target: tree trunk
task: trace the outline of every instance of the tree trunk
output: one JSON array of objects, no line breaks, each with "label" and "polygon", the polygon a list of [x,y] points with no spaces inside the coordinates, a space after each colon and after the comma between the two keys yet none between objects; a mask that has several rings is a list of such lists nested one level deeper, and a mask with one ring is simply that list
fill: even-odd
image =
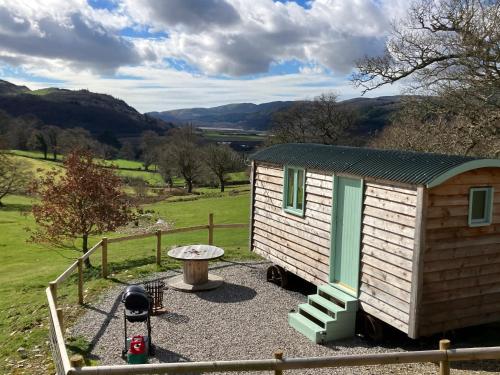
[{"label": "tree trunk", "polygon": [[188,191],[186,192],[191,193],[192,193],[193,185],[193,184],[192,180],[189,179],[187,180],[186,181],[188,187]]},{"label": "tree trunk", "polygon": [[[83,240],[82,249],[83,254],[86,254],[88,250],[88,235],[86,234],[85,233],[82,237]],[[88,257],[84,262],[86,267],[88,268],[92,268],[91,267],[90,259]]]},{"label": "tree trunk", "polygon": [[219,178],[220,190],[220,192],[224,192],[225,188],[225,184],[223,176],[222,178]]},{"label": "tree trunk", "polygon": [[57,151],[54,147],[53,152],[53,160],[56,161],[57,159]]},{"label": "tree trunk", "polygon": [[46,146],[44,147],[43,148],[44,160],[48,160],[47,159],[48,150]]}]

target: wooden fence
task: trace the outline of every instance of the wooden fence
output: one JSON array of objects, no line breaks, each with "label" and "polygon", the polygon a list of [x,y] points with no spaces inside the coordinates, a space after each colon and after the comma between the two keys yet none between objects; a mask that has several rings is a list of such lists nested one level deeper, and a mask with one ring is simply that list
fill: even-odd
[{"label": "wooden fence", "polygon": [[46,292],[48,301],[50,330],[49,339],[57,375],[82,374],[103,374],[107,375],[118,374],[163,374],[186,373],[217,372],[273,371],[277,374],[282,374],[284,370],[311,368],[326,368],[373,365],[379,365],[432,362],[439,363],[439,375],[450,375],[449,362],[454,361],[482,360],[493,359],[500,360],[500,347],[471,348],[463,349],[450,349],[450,342],[442,339],[439,344],[439,350],[339,356],[327,357],[284,358],[282,352],[276,352],[273,359],[194,362],[133,365],[99,366],[83,367],[82,357],[78,355],[69,358],[64,341],[64,320],[62,310],[57,305],[57,290],[59,285],[65,281],[77,270],[78,274],[78,302],[82,305],[84,301],[83,290],[84,285],[83,270],[83,262],[100,249],[101,253],[102,277],[106,278],[108,274],[108,244],[144,238],[156,237],[156,263],[161,265],[161,244],[163,235],[208,229],[207,243],[214,244],[214,229],[231,228],[246,228],[249,224],[214,224],[213,214],[209,214],[208,224],[127,236],[114,238],[104,238],[96,244],[84,255],[80,257],[72,264],[55,280],[50,282]]}]

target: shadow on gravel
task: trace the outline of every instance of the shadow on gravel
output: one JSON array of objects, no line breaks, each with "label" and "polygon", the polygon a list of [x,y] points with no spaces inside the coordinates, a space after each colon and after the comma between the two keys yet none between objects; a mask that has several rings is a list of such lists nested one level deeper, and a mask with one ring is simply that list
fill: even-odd
[{"label": "shadow on gravel", "polygon": [[169,313],[162,314],[157,316],[158,319],[167,321],[168,322],[174,324],[185,324],[187,323],[191,320],[188,316],[180,314],[173,312],[167,312]]},{"label": "shadow on gravel", "polygon": [[199,292],[195,293],[199,298],[210,302],[219,303],[236,303],[245,301],[253,299],[257,294],[255,290],[251,288],[244,286],[225,282],[222,286],[216,289],[211,291],[207,291]]},{"label": "shadow on gravel", "polygon": [[116,313],[121,302],[121,294],[115,300],[109,312],[104,311],[88,304],[84,305],[85,309],[93,310],[105,315],[105,317],[102,324],[90,343],[90,351],[92,351],[99,340],[103,336],[107,329],[112,319],[117,319]]},{"label": "shadow on gravel", "polygon": [[160,362],[165,363],[185,362],[189,362],[191,360],[190,359],[178,353],[168,350],[157,345],[155,345],[155,355],[154,355]]}]

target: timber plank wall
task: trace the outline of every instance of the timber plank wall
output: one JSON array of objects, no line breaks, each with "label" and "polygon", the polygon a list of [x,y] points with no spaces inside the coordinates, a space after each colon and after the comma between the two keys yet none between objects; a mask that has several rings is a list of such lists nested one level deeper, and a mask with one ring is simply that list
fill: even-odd
[{"label": "timber plank wall", "polygon": [[283,193],[284,173],[283,166],[263,164],[257,164],[255,176],[252,247],[256,253],[304,279],[317,285],[329,283],[329,267],[331,223],[332,189],[333,179],[331,174],[314,171],[306,171],[305,204],[304,218],[283,211]]},{"label": "timber plank wall", "polygon": [[371,182],[366,178],[363,205],[363,214],[362,221],[360,284],[359,302],[362,309],[372,315],[408,334],[412,282],[412,267],[415,231],[417,195],[416,187],[410,186],[399,186],[383,183]]},{"label": "timber plank wall", "polygon": [[[482,168],[458,175],[441,185],[428,191],[426,230],[426,243],[424,255],[423,286],[420,315],[419,335],[427,335],[456,328],[480,324],[500,320],[500,177],[496,168]],[[469,189],[480,186],[491,186],[495,189],[492,224],[487,226],[468,227]]]},{"label": "timber plank wall", "polygon": [[[360,280],[359,300],[362,309],[389,324],[407,333],[408,329],[409,319],[417,195],[415,186],[401,186],[366,180],[363,197]],[[252,246],[255,252],[316,285],[329,283],[330,246],[333,181],[332,172],[306,170],[305,214],[303,218],[284,212],[282,206],[284,175],[283,166],[258,163],[256,167],[255,179]]]}]

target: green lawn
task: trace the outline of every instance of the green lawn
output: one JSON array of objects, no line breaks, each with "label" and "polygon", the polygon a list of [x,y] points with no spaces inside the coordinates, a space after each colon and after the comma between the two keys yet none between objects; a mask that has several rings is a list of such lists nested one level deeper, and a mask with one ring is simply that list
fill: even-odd
[{"label": "green lawn", "polygon": [[[54,162],[52,153],[49,152],[47,155],[47,160],[43,159],[43,153],[40,151],[35,151],[15,150],[10,150],[9,153],[16,155],[34,159],[40,159],[44,160],[44,162]],[[62,160],[62,156],[61,154],[57,154],[56,158],[57,162]]]},{"label": "green lawn", "polygon": [[264,141],[266,136],[263,134],[252,133],[233,131],[224,131],[220,130],[202,129],[201,136],[206,139],[213,141]]},{"label": "green lawn", "polygon": [[[0,209],[0,249],[2,256],[0,279],[0,373],[10,373],[9,361],[16,362],[21,360],[17,352],[18,347],[24,347],[30,354],[29,363],[44,368],[43,361],[50,362],[47,358],[48,349],[45,343],[47,339],[47,315],[45,295],[44,291],[49,281],[54,279],[70,265],[80,254],[71,249],[55,249],[26,242],[27,236],[25,228],[34,226],[33,217],[21,213],[30,210],[31,204],[29,198],[18,196],[7,196],[3,201],[6,206]],[[207,223],[209,212],[214,213],[214,223],[248,223],[249,211],[249,198],[247,189],[235,188],[240,194],[226,193],[219,197],[200,197],[194,200],[174,202],[165,201],[143,207],[155,211],[155,215],[173,222],[176,227],[199,225]],[[161,268],[154,265],[155,237],[109,245],[109,260],[110,272],[113,276],[108,280],[103,280],[98,277],[100,270],[100,254],[91,257],[94,269],[86,271],[85,291],[86,295],[94,295],[102,289],[145,273],[177,267],[178,263],[170,261],[165,254]],[[251,259],[256,257],[248,249],[248,229],[224,229],[216,230],[214,236],[215,244],[225,249],[227,259]],[[192,243],[207,243],[207,230],[163,236],[162,246],[165,253],[171,246]],[[74,306],[76,299],[75,277],[72,277],[59,292],[60,302],[65,308],[65,313],[71,321],[78,312]],[[41,348],[43,356],[39,357],[35,356],[37,348]],[[91,239],[91,245],[99,240],[100,236]],[[205,196],[209,196],[210,191],[205,189]],[[110,233],[109,238],[118,235]]]},{"label": "green lawn", "polygon": [[[138,161],[129,160],[121,159],[105,160],[99,159],[103,164],[117,167],[118,168],[134,169],[139,170],[144,170],[144,166],[142,162]],[[155,167],[150,167],[151,170]]]},{"label": "green lawn", "polygon": [[[99,161],[106,165],[117,167],[116,174],[122,177],[133,177],[142,179],[151,186],[164,186],[165,182],[159,173],[153,169],[154,167],[150,167],[150,171],[145,171],[141,162],[122,159],[110,160],[105,160],[99,159]],[[10,150],[10,153],[19,158],[29,163],[32,167],[33,172],[37,172],[38,169],[43,172],[48,170],[53,167],[57,168],[61,168],[61,155],[58,155],[57,162],[50,160],[51,154],[49,154],[49,160],[43,160],[43,153],[35,151]],[[249,179],[245,172],[237,172],[228,174],[228,181],[244,181]],[[176,176],[173,180],[175,186],[184,186],[184,179]]]}]

